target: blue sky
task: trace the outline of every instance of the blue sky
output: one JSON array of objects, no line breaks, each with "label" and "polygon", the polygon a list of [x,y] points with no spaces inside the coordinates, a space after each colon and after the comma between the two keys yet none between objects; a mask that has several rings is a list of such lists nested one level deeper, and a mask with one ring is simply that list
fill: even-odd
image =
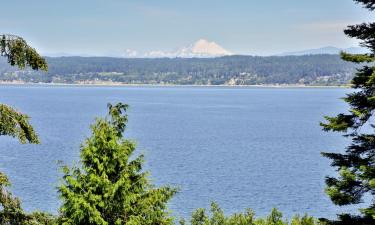
[{"label": "blue sky", "polygon": [[108,55],[128,49],[134,49],[141,52],[156,50],[169,51],[189,44],[201,38],[216,42],[225,48],[237,54],[268,55],[282,52],[327,46],[350,47],[356,45],[356,41],[346,38],[342,31],[346,25],[365,21],[375,20],[374,13],[369,13],[351,0],[270,0],[266,1],[258,0],[60,0],[13,0],[2,2],[2,11],[0,15],[0,21],[1,33],[10,33],[22,36],[43,53],[53,53],[62,52],[75,54]]}]

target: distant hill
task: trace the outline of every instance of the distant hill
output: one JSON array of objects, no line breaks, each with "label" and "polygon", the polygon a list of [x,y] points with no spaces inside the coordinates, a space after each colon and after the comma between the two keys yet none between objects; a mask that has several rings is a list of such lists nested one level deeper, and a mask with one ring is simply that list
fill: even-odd
[{"label": "distant hill", "polygon": [[278,55],[281,56],[287,56],[292,55],[296,56],[307,55],[328,54],[331,54],[336,55],[340,53],[342,51],[353,54],[361,54],[368,53],[368,50],[365,48],[358,47],[344,48],[345,49],[329,46],[327,47],[319,48],[315,49],[311,49],[293,52],[286,52]]},{"label": "distant hill", "polygon": [[85,83],[116,82],[130,84],[166,84],[189,85],[288,85],[296,84],[303,85],[340,85],[347,84],[355,71],[356,65],[341,60],[339,55],[324,55],[286,56],[259,57],[253,56],[227,56],[215,58],[120,58],[98,57],[47,57],[50,71],[46,74],[29,70],[21,71],[8,65],[4,60],[0,60],[0,81],[44,82],[49,83]]}]

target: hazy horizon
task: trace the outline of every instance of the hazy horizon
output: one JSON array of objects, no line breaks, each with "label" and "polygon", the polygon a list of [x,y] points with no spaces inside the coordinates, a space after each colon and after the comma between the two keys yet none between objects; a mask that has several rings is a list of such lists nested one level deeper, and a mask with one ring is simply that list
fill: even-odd
[{"label": "hazy horizon", "polygon": [[[336,47],[338,46],[322,46],[318,48],[305,49],[301,49],[293,50],[271,54],[260,55],[254,54],[238,54],[234,53],[227,56],[258,56],[262,57],[283,56],[294,56],[292,55],[298,56],[305,55],[328,54],[337,54],[332,52],[336,50],[338,51],[342,50],[351,53],[355,54],[362,53],[367,53],[368,50],[366,48],[358,46]],[[154,56],[146,55],[154,51],[146,52],[138,52],[137,51],[138,55],[132,56],[127,54],[125,49],[124,52],[115,52],[104,54],[90,54],[80,53],[58,52],[46,52],[40,53],[46,57],[100,57],[123,58],[183,58],[213,58],[218,57],[225,56],[227,55],[207,56],[167,56],[169,55],[163,56]],[[178,48],[174,48],[174,51],[169,51],[161,52],[167,54],[173,54],[173,52],[178,50]],[[185,45],[181,47],[186,47]],[[128,50],[132,49],[127,49]]]},{"label": "hazy horizon", "polygon": [[181,1],[161,0],[157,2],[139,1],[125,1],[115,0],[109,1],[91,0],[54,2],[45,0],[36,0],[32,2],[24,2],[20,0],[3,2],[3,7],[16,10],[4,10],[0,16],[2,23],[3,33],[15,34],[23,37],[44,54],[96,55],[111,56],[121,54],[127,50],[144,53],[157,51],[170,52],[193,43],[200,39],[206,39],[216,43],[236,55],[272,55],[308,49],[313,49],[329,46],[335,46],[341,48],[347,48],[357,46],[357,42],[346,37],[342,31],[347,25],[374,20],[374,16],[354,4],[352,0],[332,0],[328,2],[323,0],[303,2],[298,0],[258,2],[240,0],[235,3],[222,0],[210,0],[202,1],[194,0],[186,2]]}]

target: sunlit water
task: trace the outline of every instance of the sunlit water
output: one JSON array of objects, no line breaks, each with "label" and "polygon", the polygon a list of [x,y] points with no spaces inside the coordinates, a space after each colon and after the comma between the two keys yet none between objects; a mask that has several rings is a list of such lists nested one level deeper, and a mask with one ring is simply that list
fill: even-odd
[{"label": "sunlit water", "polygon": [[42,141],[42,145],[21,145],[15,140],[1,136],[0,147],[0,169],[8,174],[13,184],[14,193],[22,199],[24,207],[29,211],[39,209],[56,213],[59,206],[58,194],[56,190],[60,177],[58,159],[69,165],[79,160],[79,145],[90,133],[89,126],[96,117],[105,115],[107,102],[124,102],[130,104],[129,123],[126,136],[137,141],[139,152],[146,155],[146,169],[150,171],[153,182],[158,185],[167,184],[178,186],[181,190],[172,200],[170,207],[176,216],[187,216],[194,209],[200,207],[208,207],[211,201],[217,201],[227,213],[242,211],[246,208],[252,208],[259,215],[265,215],[274,207],[279,208],[287,216],[297,213],[307,213],[320,217],[331,217],[343,210],[331,203],[324,193],[324,179],[326,175],[333,174],[334,170],[329,165],[329,161],[320,155],[320,151],[341,151],[345,145],[345,140],[337,134],[323,133],[318,125],[324,115],[333,115],[346,109],[346,105],[339,98],[344,96],[348,89],[322,88],[239,88],[205,87],[102,87],[0,86],[0,102],[9,104],[32,117],[32,122]]}]

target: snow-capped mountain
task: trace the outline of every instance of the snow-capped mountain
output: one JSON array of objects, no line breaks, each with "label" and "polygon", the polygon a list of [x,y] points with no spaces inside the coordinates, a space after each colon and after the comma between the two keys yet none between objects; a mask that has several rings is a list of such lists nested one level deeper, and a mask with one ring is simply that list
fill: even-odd
[{"label": "snow-capped mountain", "polygon": [[211,42],[204,39],[201,39],[188,46],[179,48],[175,51],[168,52],[162,51],[153,51],[142,54],[137,54],[137,51],[129,49],[125,51],[125,57],[130,58],[138,57],[139,58],[143,57],[150,58],[161,58],[165,57],[170,58],[190,58],[197,57],[201,58],[216,57],[231,55],[233,55],[233,53],[225,49],[215,42]]},{"label": "snow-capped mountain", "polygon": [[125,51],[124,56],[129,58],[133,58],[138,56],[138,52],[136,50],[128,49],[126,50]]},{"label": "snow-capped mountain", "polygon": [[204,39],[200,39],[193,44],[187,47],[180,48],[177,52],[175,52],[176,57],[213,57],[230,55],[234,54],[214,42],[210,42]]}]

